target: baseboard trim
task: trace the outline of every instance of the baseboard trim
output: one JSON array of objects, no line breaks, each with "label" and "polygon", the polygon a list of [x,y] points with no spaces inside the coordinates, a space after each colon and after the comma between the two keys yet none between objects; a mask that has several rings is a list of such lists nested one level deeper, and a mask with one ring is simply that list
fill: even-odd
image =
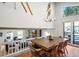
[{"label": "baseboard trim", "polygon": [[79,48],[79,45],[75,44],[68,43],[68,45],[73,46]]}]

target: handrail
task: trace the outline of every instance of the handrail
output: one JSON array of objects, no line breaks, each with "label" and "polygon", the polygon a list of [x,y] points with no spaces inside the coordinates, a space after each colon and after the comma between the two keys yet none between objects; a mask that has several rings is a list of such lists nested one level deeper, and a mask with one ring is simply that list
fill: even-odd
[{"label": "handrail", "polygon": [[[0,56],[2,57],[3,56],[7,56],[18,53],[19,51],[19,53],[23,51],[28,49],[29,48],[29,44],[31,44],[31,40],[34,40],[36,38],[31,38],[27,39],[17,40],[13,41],[5,42],[0,46]],[[41,37],[36,37],[39,38],[43,38]]]},{"label": "handrail", "polygon": [[28,47],[28,43],[27,40],[19,40],[15,41],[5,42],[2,46],[1,44],[0,52],[0,56],[3,56],[10,55],[19,51],[21,51],[27,48]]}]

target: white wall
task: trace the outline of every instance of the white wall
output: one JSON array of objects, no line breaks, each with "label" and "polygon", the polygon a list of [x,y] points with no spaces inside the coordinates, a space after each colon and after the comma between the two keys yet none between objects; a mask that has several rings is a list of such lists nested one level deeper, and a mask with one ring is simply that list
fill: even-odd
[{"label": "white wall", "polygon": [[54,15],[56,18],[55,22],[51,23],[53,22],[49,23],[48,21],[48,23],[44,22],[46,14],[47,4],[46,2],[35,2],[37,3],[33,2],[34,3],[31,2],[29,3],[31,8],[34,15],[32,17],[29,12],[27,13],[25,13],[25,12],[21,4],[22,3],[16,3],[16,9],[14,9],[14,3],[8,3],[8,2],[5,4],[0,3],[0,27],[11,27],[26,28],[50,28],[51,29],[52,27],[52,32],[51,30],[47,30],[53,34],[51,35],[57,36],[61,36],[59,35],[63,36],[63,22],[68,21],[70,21],[79,20],[79,15],[65,17],[63,18],[61,14],[62,13],[61,9],[62,10],[61,8],[65,6],[72,6],[76,5],[74,6],[79,5],[79,3],[77,2],[72,2],[70,3],[66,2],[68,3],[63,2],[59,3],[61,2],[56,2],[54,6],[52,2],[52,8],[53,6],[54,10],[52,13],[56,15]]},{"label": "white wall", "polygon": [[46,36],[45,32],[50,33],[50,35],[54,36],[54,29],[43,29],[42,32],[42,36],[45,37],[46,37]]},{"label": "white wall", "polygon": [[70,16],[66,17],[63,17],[62,12],[62,7],[69,6],[79,6],[79,3],[77,2],[69,2],[71,3],[65,2],[60,2],[62,3],[59,2],[55,4],[55,9],[56,11],[55,12],[56,20],[54,25],[55,29],[55,35],[58,36],[63,36],[63,22],[70,21],[72,21],[79,20],[79,15]]},{"label": "white wall", "polygon": [[[47,4],[49,3],[43,2],[31,2],[29,3],[33,13],[33,16],[28,13],[30,12],[26,13],[25,12],[20,2],[16,3],[16,9],[14,9],[14,5],[15,7],[14,3],[10,3],[8,2],[4,4],[2,3],[0,3],[0,27],[12,27],[16,28],[14,27],[21,28],[53,28],[53,23],[52,22],[48,23],[50,22],[47,23],[44,21],[46,16]],[[52,7],[54,7],[53,5]]]}]

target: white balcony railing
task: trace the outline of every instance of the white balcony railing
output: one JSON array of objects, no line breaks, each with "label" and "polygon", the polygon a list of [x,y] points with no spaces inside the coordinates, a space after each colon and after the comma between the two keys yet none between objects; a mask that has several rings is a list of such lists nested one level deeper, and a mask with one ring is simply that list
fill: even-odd
[{"label": "white balcony railing", "polygon": [[7,56],[11,56],[12,55],[13,57],[14,53],[16,55],[18,53],[20,53],[28,49],[28,44],[30,40],[16,40],[18,41],[14,41],[6,42],[0,46],[0,56],[2,57]]},{"label": "white balcony railing", "polygon": [[[5,56],[10,57],[11,57],[19,55],[23,53],[24,52],[28,52],[25,50],[29,50],[29,45],[31,44],[31,40],[37,39],[36,38],[30,38],[28,39],[19,40],[7,42],[3,43],[5,44],[0,45],[0,56],[3,57],[7,57]],[[38,40],[39,39],[44,38],[42,37],[37,37]]]}]

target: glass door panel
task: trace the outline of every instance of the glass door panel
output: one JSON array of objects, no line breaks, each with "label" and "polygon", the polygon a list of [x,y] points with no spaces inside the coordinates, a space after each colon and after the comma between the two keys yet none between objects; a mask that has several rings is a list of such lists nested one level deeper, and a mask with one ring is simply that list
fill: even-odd
[{"label": "glass door panel", "polygon": [[79,21],[75,21],[74,24],[74,30],[73,41],[74,44],[79,44]]},{"label": "glass door panel", "polygon": [[65,22],[64,25],[64,38],[70,39],[69,40],[70,43],[71,41],[71,22]]}]

